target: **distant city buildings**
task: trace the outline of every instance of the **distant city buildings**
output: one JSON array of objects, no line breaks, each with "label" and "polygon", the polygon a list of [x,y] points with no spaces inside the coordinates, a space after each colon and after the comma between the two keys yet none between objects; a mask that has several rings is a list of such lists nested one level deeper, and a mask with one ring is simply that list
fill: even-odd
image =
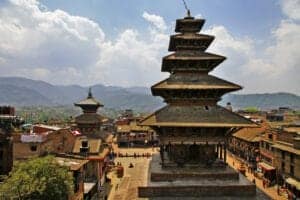
[{"label": "distant city buildings", "polygon": [[13,164],[13,139],[12,135],[16,128],[20,127],[20,125],[24,123],[22,119],[15,115],[15,111],[14,107],[6,106],[1,106],[0,109],[0,175],[6,175],[11,171]]},{"label": "distant city buildings", "polygon": [[261,124],[259,128],[253,128],[249,129],[245,128],[240,130],[233,134],[230,140],[230,151],[245,162],[250,167],[255,169],[255,174],[263,179],[271,185],[277,184],[283,187],[287,187],[290,192],[300,198],[300,132],[299,115],[292,110],[286,107],[282,107],[275,110],[264,112],[260,111],[253,113],[249,113],[241,111],[239,113],[243,114],[248,118]]},{"label": "distant city buildings", "polygon": [[111,160],[110,154],[113,137],[112,131],[114,131],[113,125],[113,121],[98,114],[97,111],[99,107],[103,105],[93,97],[90,89],[87,98],[75,104],[83,109],[83,114],[76,117],[73,126],[65,127],[43,124],[25,124],[16,131],[14,131],[14,126],[18,125],[18,119],[14,114],[14,109],[10,107],[6,108],[0,106],[0,170],[1,174],[6,174],[11,170],[13,160],[24,161],[30,158],[40,156],[44,156],[49,154],[54,155],[59,164],[69,166],[74,179],[74,195],[69,199],[76,200],[98,198],[107,198],[110,186],[106,178],[108,164]]},{"label": "distant city buildings", "polygon": [[229,150],[236,155],[237,155],[247,161],[250,165],[252,169],[256,169],[257,159],[259,156],[259,151],[260,137],[264,134],[266,129],[266,125],[264,124],[260,124],[260,127],[254,128],[243,128],[234,133],[228,140],[229,146]]},{"label": "distant city buildings", "polygon": [[62,128],[54,126],[50,126],[42,124],[38,124],[34,125],[26,132],[14,134],[14,160],[24,160],[36,156],[43,156],[48,154],[71,153],[77,136],[68,128]]},{"label": "distant city buildings", "polygon": [[128,110],[126,110],[123,115],[118,118],[115,123],[116,127],[116,137],[118,145],[121,147],[145,146],[152,146],[158,144],[158,139],[156,133],[153,129],[148,126],[143,126],[139,125],[139,124],[142,119],[141,117],[134,117],[132,111]]}]

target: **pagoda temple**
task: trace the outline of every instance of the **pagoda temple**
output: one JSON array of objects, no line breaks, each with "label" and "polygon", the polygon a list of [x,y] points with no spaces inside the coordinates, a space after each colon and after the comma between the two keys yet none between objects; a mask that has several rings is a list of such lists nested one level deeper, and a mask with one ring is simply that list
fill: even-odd
[{"label": "pagoda temple", "polygon": [[92,92],[90,87],[89,90],[87,98],[79,102],[74,104],[74,105],[79,107],[82,109],[83,113],[75,118],[75,122],[77,126],[82,133],[86,135],[90,134],[94,134],[100,131],[103,117],[97,113],[97,111],[99,107],[103,107],[103,104],[93,97]]},{"label": "pagoda temple", "polygon": [[170,72],[170,77],[151,87],[152,94],[163,98],[167,105],[142,120],[141,125],[150,126],[158,133],[160,141],[160,155],[154,156],[151,162],[149,172],[150,177],[147,186],[141,186],[138,191],[140,197],[170,197],[176,197],[233,196],[248,196],[256,198],[256,192],[255,185],[249,182],[226,164],[227,137],[237,130],[244,127],[257,127],[253,122],[218,105],[217,103],[225,93],[241,90],[241,86],[208,74],[227,58],[223,56],[205,52],[214,39],[214,36],[198,33],[206,20],[193,18],[188,10],[186,18],[176,20],[175,35],[170,36],[169,51],[175,52],[164,57],[162,61],[162,72]]}]

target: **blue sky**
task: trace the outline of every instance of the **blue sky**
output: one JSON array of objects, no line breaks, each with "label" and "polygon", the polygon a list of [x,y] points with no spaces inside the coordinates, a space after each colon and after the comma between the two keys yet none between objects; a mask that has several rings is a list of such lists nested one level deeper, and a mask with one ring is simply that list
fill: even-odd
[{"label": "blue sky", "polygon": [[[176,19],[185,15],[185,10],[181,0],[107,0],[42,0],[41,2],[51,10],[60,9],[64,10],[73,15],[85,16],[99,23],[108,36],[118,34],[119,31],[129,28],[135,28],[141,30],[147,28],[147,25],[141,16],[145,10],[146,12],[157,14],[163,17],[168,25]],[[201,14],[207,21],[206,27],[216,24],[222,24],[230,30],[238,35],[248,35],[252,37],[268,39],[270,33],[270,29],[274,28],[284,16],[281,11],[279,0],[189,0],[187,3],[193,15]]]},{"label": "blue sky", "polygon": [[[20,76],[62,85],[75,84],[85,85],[100,84],[129,87],[134,86],[144,86],[148,87],[167,77],[167,73],[161,73],[161,58],[167,54],[170,33],[174,35],[174,23],[176,19],[185,16],[185,10],[181,0],[57,0],[0,0],[0,76]],[[206,22],[202,32],[216,36],[215,41],[207,51],[226,56],[227,60],[215,69],[212,74],[224,79],[240,84],[245,88],[240,93],[289,92],[300,94],[300,67],[300,0],[186,0],[193,15],[205,18]]]}]

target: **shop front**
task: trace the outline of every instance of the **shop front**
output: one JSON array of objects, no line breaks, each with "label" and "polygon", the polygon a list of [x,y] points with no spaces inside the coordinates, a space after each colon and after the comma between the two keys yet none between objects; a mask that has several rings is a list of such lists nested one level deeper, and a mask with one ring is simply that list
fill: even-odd
[{"label": "shop front", "polygon": [[300,197],[300,181],[297,180],[293,178],[289,177],[290,178],[286,178],[285,181],[287,187],[289,191],[290,192],[298,198]]},{"label": "shop front", "polygon": [[268,185],[272,185],[275,184],[276,180],[276,169],[272,166],[264,162],[259,162],[257,167],[257,171],[262,174],[262,178],[266,179],[266,180],[268,183]]}]

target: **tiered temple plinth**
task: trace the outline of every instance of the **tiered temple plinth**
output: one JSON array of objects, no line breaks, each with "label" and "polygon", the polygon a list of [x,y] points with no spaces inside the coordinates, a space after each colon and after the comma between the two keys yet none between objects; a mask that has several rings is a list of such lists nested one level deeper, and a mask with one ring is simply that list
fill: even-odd
[{"label": "tiered temple plinth", "polygon": [[160,158],[158,156],[154,156],[149,168],[150,174],[148,185],[145,187],[139,187],[139,197],[146,197],[150,198],[161,197],[189,197],[228,196],[240,196],[238,197],[248,196],[255,197],[256,193],[256,186],[248,181],[245,177],[239,176],[238,172],[237,172],[228,166],[207,168],[208,167],[197,167],[188,165],[183,168],[179,168],[167,167],[161,168]]},{"label": "tiered temple plinth", "polygon": [[167,105],[144,119],[140,124],[150,126],[158,133],[160,141],[160,154],[154,157],[150,166],[148,186],[139,188],[139,196],[155,198],[162,197],[178,197],[183,198],[192,197],[231,196],[246,196],[252,199],[256,199],[256,187],[226,164],[226,149],[228,136],[238,129],[245,127],[257,127],[254,123],[216,104],[224,94],[241,89],[239,85],[224,80],[208,74],[226,59],[222,56],[205,52],[213,40],[213,36],[198,33],[206,20],[193,18],[188,13],[187,17],[177,20],[175,30],[178,34],[171,36],[169,46],[169,51],[176,51],[162,59],[162,71],[171,73],[168,78],[154,85],[151,89],[153,95],[163,97]]}]

